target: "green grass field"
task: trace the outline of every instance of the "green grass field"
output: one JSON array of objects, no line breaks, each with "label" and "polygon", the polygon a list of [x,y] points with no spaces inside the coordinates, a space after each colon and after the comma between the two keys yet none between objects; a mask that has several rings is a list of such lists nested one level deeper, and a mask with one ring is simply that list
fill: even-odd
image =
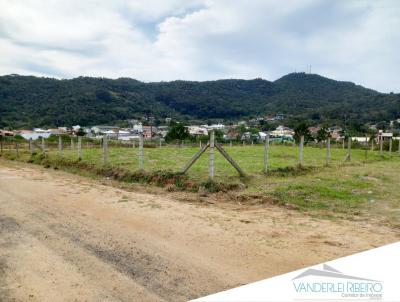
[{"label": "green grass field", "polygon": [[[181,171],[185,165],[189,160],[199,149],[198,147],[164,147],[160,148],[144,148],[144,165],[146,171],[167,170],[171,170],[175,172]],[[263,146],[259,145],[253,146],[236,146],[232,147],[226,146],[224,148],[249,176],[263,175],[263,165],[264,151]],[[269,169],[273,171],[279,168],[294,167],[298,165],[298,155],[299,151],[297,147],[284,146],[280,145],[271,145],[269,155]],[[138,159],[138,148],[109,148],[109,164],[131,170],[137,170],[139,166]],[[326,150],[315,147],[304,147],[304,166],[321,167],[326,165]],[[216,175],[216,180],[224,180],[228,179],[233,180],[238,177],[237,173],[223,157],[215,149],[216,157],[215,165]],[[190,168],[189,173],[190,177],[200,180],[205,180],[208,176],[208,163],[209,157],[207,152]],[[383,158],[376,152],[368,151],[367,158],[364,150],[356,149],[352,149],[352,163],[361,163],[365,161],[372,162],[390,159],[387,153]],[[82,160],[102,166],[102,150],[99,148],[82,149]],[[342,165],[347,151],[340,148],[331,148],[331,160],[330,164],[334,166]],[[77,151],[64,150],[61,155],[70,159],[77,159]],[[59,151],[51,151],[50,156],[60,156]],[[393,160],[394,162],[397,158],[393,152]]]},{"label": "green grass field", "polygon": [[[269,170],[267,174],[263,173],[264,150],[262,144],[253,146],[224,146],[225,149],[247,174],[247,178],[240,178],[236,171],[215,149],[215,181],[224,183],[241,184],[242,190],[236,194],[247,196],[263,197],[281,204],[294,206],[300,210],[307,211],[328,217],[337,217],[342,216],[354,218],[361,214],[376,215],[376,219],[380,219],[395,226],[400,227],[400,193],[397,189],[400,179],[400,155],[393,152],[391,157],[387,151],[382,157],[378,151],[352,149],[350,162],[344,161],[347,151],[341,148],[331,147],[331,162],[326,167],[326,148],[304,147],[304,166],[309,169],[298,169],[298,155],[299,151],[297,147],[278,145],[271,145],[269,155]],[[176,147],[164,146],[160,148],[144,148],[145,157],[144,166],[146,171],[170,170],[178,173],[193,155],[198,151],[200,147]],[[109,162],[110,166],[132,171],[138,170],[138,148],[109,147]],[[188,173],[189,180],[196,182],[205,182],[208,178],[208,164],[209,156],[207,151],[191,168]],[[102,149],[97,148],[83,148],[81,162],[88,163],[102,168]],[[77,151],[68,149],[61,153],[54,149],[47,153],[50,160],[60,160],[77,161]],[[30,157],[27,151],[20,151],[20,160],[26,160]],[[13,154],[12,150],[7,152]]]}]

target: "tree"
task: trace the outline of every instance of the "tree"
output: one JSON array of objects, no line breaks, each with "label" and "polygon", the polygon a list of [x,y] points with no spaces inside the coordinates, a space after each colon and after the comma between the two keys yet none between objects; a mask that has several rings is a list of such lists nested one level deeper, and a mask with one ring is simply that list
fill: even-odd
[{"label": "tree", "polygon": [[328,138],[330,134],[327,128],[323,127],[319,129],[316,135],[316,139],[319,143],[324,141]]},{"label": "tree", "polygon": [[170,125],[168,132],[166,136],[166,141],[179,140],[183,140],[191,138],[188,130],[182,123],[174,123]]},{"label": "tree", "polygon": [[240,124],[236,129],[240,134],[241,135],[248,131],[247,127],[243,124]]},{"label": "tree", "polygon": [[272,131],[276,129],[277,128],[273,125],[264,120],[260,120],[259,123],[260,126],[262,131]]},{"label": "tree", "polygon": [[85,136],[86,133],[85,132],[83,128],[81,127],[77,130],[76,135],[79,136]]},{"label": "tree", "polygon": [[295,133],[294,138],[297,144],[298,143],[300,142],[300,137],[303,136],[304,136],[304,142],[305,144],[312,140],[312,137],[310,132],[306,123],[302,122],[295,127]]}]

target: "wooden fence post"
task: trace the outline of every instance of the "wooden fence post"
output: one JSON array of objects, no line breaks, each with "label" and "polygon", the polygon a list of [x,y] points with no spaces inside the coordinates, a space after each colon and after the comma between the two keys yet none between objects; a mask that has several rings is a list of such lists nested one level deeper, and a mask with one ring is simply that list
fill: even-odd
[{"label": "wooden fence post", "polygon": [[215,134],[213,130],[211,131],[210,132],[210,145],[209,156],[210,154],[209,163],[209,175],[210,179],[212,179],[214,178],[215,170],[214,172],[215,156],[214,152],[215,142]]},{"label": "wooden fence post", "polygon": [[162,145],[162,139],[160,136],[159,141],[159,146],[161,149]]},{"label": "wooden fence post", "polygon": [[2,155],[3,153],[3,142],[4,138],[3,133],[0,137],[0,151]]},{"label": "wooden fence post", "polygon": [[374,140],[371,136],[370,141],[371,139],[371,151],[374,151]]},{"label": "wooden fence post", "polygon": [[107,165],[108,161],[108,139],[107,135],[104,135],[103,138],[102,146],[103,148],[103,165]]},{"label": "wooden fence post", "polygon": [[328,137],[327,140],[326,149],[327,147],[326,154],[326,165],[330,165],[329,164],[331,157],[331,146],[330,137]]},{"label": "wooden fence post", "polygon": [[303,165],[303,154],[304,140],[304,136],[303,134],[300,138],[299,149],[299,164],[302,165]]},{"label": "wooden fence post", "polygon": [[368,159],[368,152],[369,146],[368,141],[368,137],[366,134],[365,139],[365,145],[366,143],[365,152],[365,161],[369,160]]},{"label": "wooden fence post", "polygon": [[70,147],[72,151],[74,148],[74,141],[72,136],[71,138]]},{"label": "wooden fence post", "polygon": [[264,172],[266,172],[268,171],[268,167],[269,151],[269,134],[267,134],[265,139],[264,152]]},{"label": "wooden fence post", "polygon": [[62,149],[62,138],[60,134],[58,137],[58,149],[61,153]]},{"label": "wooden fence post", "polygon": [[78,160],[81,160],[82,158],[81,150],[82,146],[82,136],[78,136],[77,153],[78,151]]},{"label": "wooden fence post", "polygon": [[392,154],[392,138],[390,138],[389,143],[389,155],[391,158]]},{"label": "wooden fence post", "polygon": [[343,151],[345,148],[345,137],[343,137],[342,146]]},{"label": "wooden fence post", "polygon": [[144,169],[144,149],[143,151],[144,140],[143,133],[140,133],[139,136],[139,169],[142,170]]},{"label": "wooden fence post", "polygon": [[380,154],[382,157],[383,153],[383,141],[382,137],[379,138],[380,150]]},{"label": "wooden fence post", "polygon": [[29,150],[32,154],[33,152],[33,147],[32,138],[29,138]]}]

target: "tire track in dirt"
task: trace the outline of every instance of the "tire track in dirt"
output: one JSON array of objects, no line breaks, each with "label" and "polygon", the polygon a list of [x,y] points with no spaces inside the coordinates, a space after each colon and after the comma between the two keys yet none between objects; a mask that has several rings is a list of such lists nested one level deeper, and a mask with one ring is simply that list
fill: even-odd
[{"label": "tire track in dirt", "polygon": [[250,211],[238,210],[178,202],[166,194],[161,195],[126,191],[102,185],[98,182],[73,175],[14,163],[12,168],[3,166],[0,159],[0,301],[183,301],[342,256],[358,251],[398,240],[399,235],[384,227],[367,223],[322,221],[310,218],[300,213],[275,207],[255,208]]}]

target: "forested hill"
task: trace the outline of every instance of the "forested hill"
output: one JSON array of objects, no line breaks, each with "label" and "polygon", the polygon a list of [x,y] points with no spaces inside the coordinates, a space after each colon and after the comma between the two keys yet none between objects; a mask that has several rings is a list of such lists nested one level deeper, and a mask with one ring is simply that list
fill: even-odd
[{"label": "forested hill", "polygon": [[400,114],[400,94],[384,94],[347,82],[340,82],[312,74],[294,73],[285,76],[274,82],[270,82],[262,79],[246,80],[233,79],[201,82],[182,81],[145,83],[130,78],[111,79],[83,77],[68,80],[12,75],[0,77],[0,128],[7,126],[15,128],[40,126],[83,125],[108,124],[132,118],[151,115],[158,118],[169,117],[204,120],[218,118],[231,120],[251,116],[259,116],[266,114],[282,113],[295,117],[326,121],[343,120],[344,116],[349,120],[356,120],[360,122],[388,120],[398,118]]}]

